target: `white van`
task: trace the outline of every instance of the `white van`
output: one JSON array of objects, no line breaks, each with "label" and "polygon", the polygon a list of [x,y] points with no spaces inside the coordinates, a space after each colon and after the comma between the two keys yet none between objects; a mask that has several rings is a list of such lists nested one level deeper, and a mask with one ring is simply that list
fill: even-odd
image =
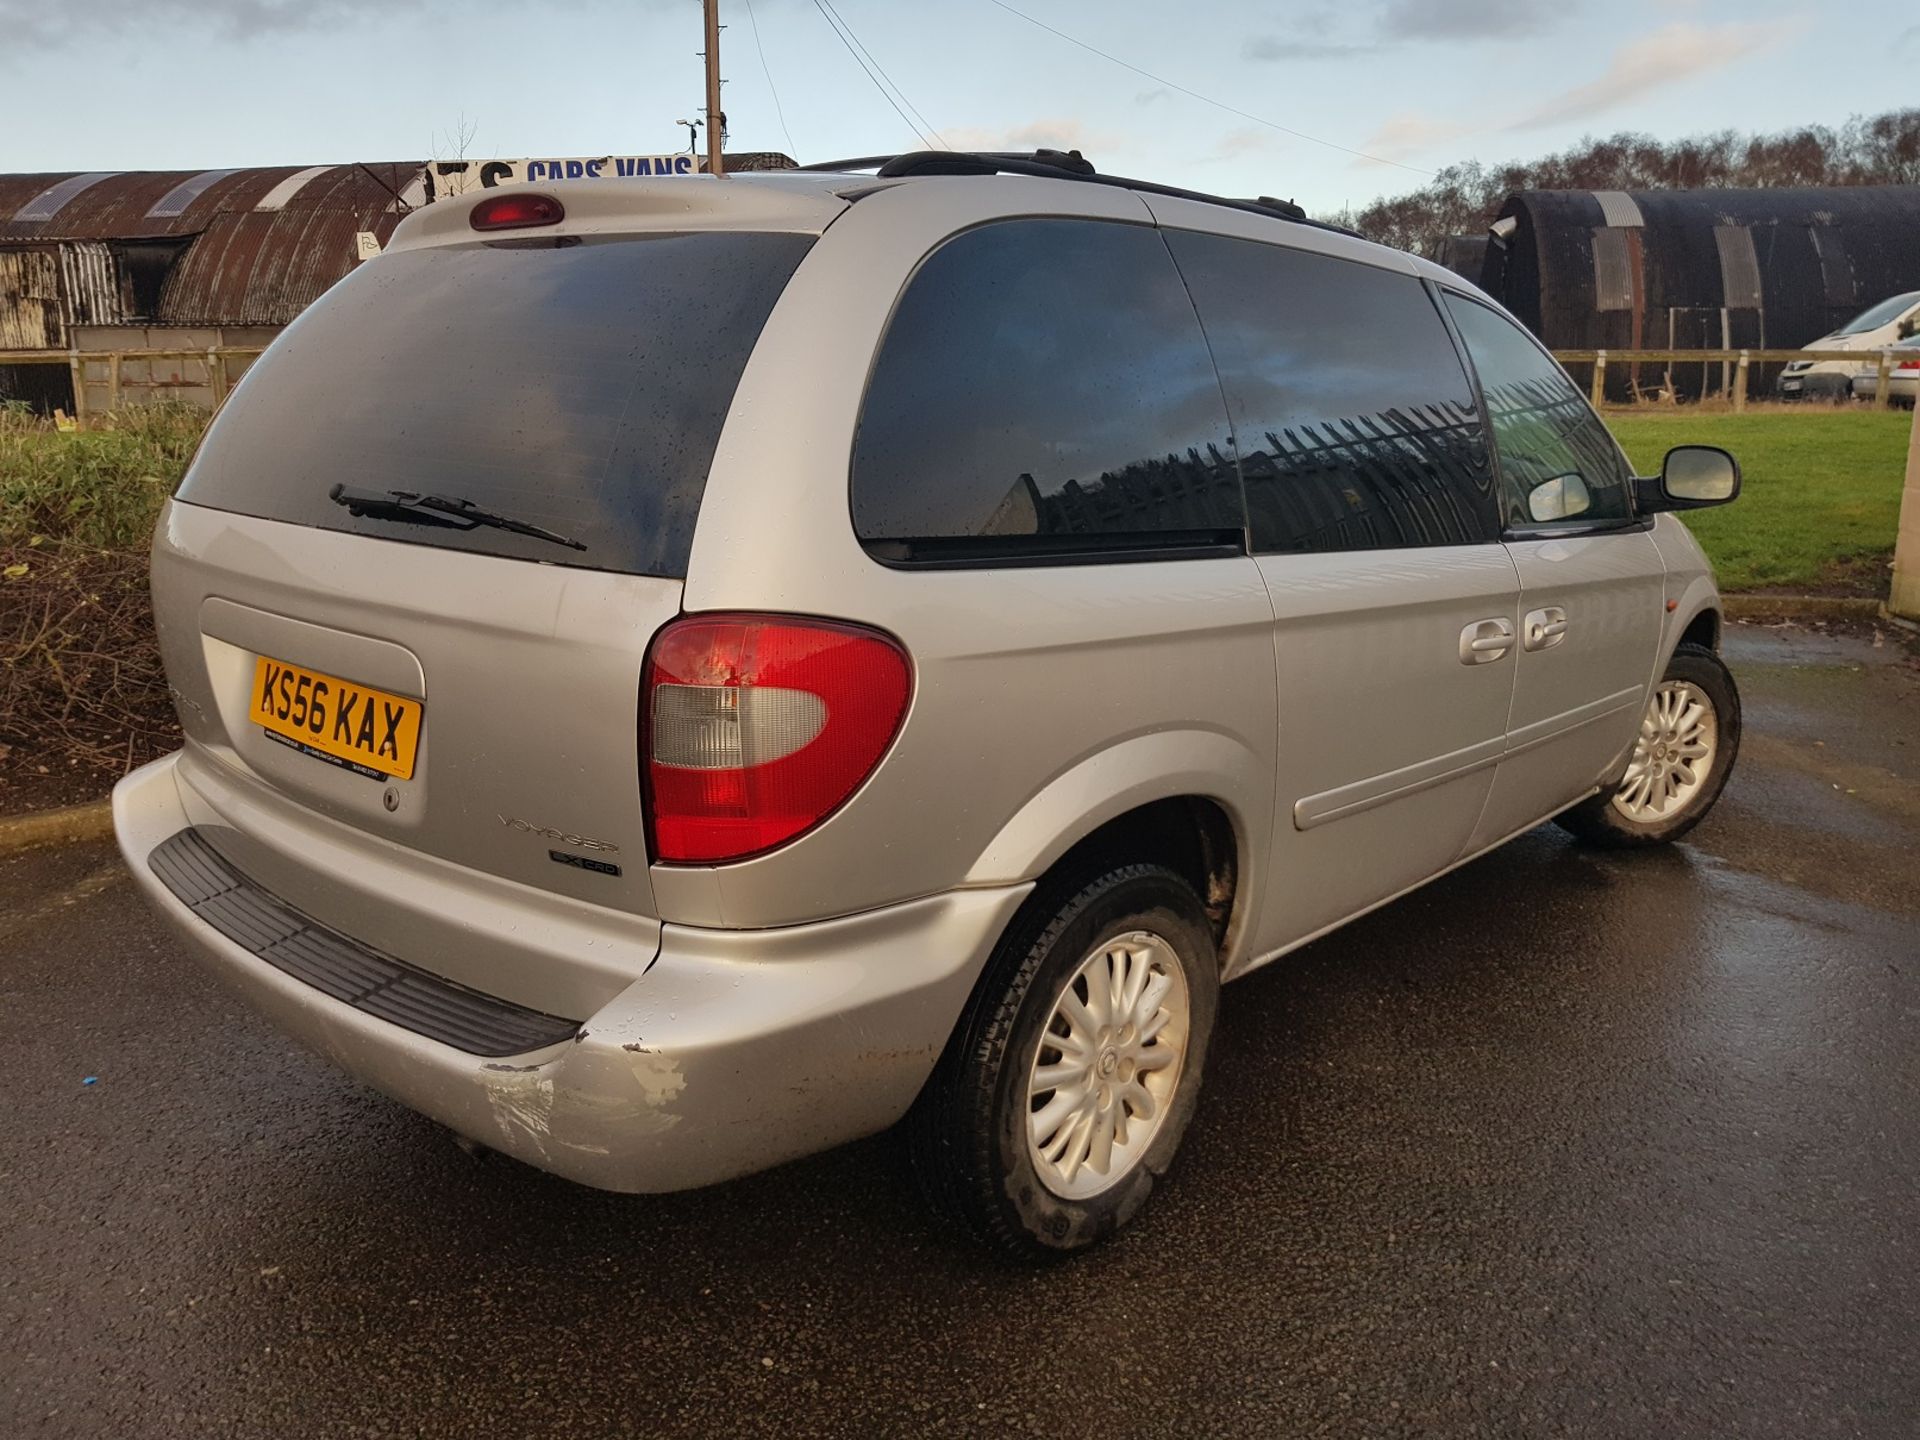
[{"label": "white van", "polygon": [[[1878,351],[1913,335],[1920,326],[1920,290],[1890,297],[1872,306],[1834,332],[1801,347],[1810,350],[1843,350]],[[1830,399],[1846,397],[1854,376],[1871,372],[1873,367],[1852,362],[1827,360],[1788,362],[1776,382],[1776,394],[1783,399],[1818,397]]]}]

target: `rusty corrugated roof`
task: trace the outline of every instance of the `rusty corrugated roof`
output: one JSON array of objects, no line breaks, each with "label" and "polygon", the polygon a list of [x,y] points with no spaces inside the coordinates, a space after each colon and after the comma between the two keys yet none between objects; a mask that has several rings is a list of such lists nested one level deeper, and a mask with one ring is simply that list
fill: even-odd
[{"label": "rusty corrugated roof", "polygon": [[0,176],[0,248],[25,242],[101,242],[176,238],[190,242],[168,275],[151,320],[160,324],[286,324],[356,263],[355,233],[371,231],[384,243],[397,221],[395,198],[421,168],[418,161],[307,167],[288,166],[226,170],[22,175]]},{"label": "rusty corrugated roof", "polygon": [[[248,212],[271,197],[287,209],[348,207],[359,211],[386,208],[419,170],[420,161],[301,168],[294,166],[215,170],[69,173],[0,176],[0,240],[125,239],[194,235],[203,231],[216,214]],[[275,196],[276,187],[303,173],[310,177],[285,198]]]},{"label": "rusty corrugated roof", "polygon": [[[184,249],[167,274],[150,322],[165,325],[275,325],[287,323],[356,264],[356,233],[371,231],[384,246],[404,209],[398,198],[421,177],[424,161],[172,171],[76,172],[0,175],[0,253],[22,247],[176,240]],[[793,162],[776,154],[728,155],[730,169],[786,169]],[[101,310],[91,299],[83,309]]]},{"label": "rusty corrugated roof", "polygon": [[[272,181],[252,194],[246,207],[218,208],[167,277],[155,319],[162,324],[285,324],[352,268],[356,261],[355,234],[371,231],[383,246],[399,219],[385,166],[370,172],[357,166],[338,166],[310,176],[275,209],[255,207],[280,200],[274,189],[302,172],[274,171]],[[418,166],[394,167],[403,185]]]},{"label": "rusty corrugated roof", "polygon": [[[171,208],[174,214],[151,214],[166,197],[208,172],[188,171],[138,172],[8,177],[0,191],[0,240],[111,239],[191,234],[197,232],[226,191],[244,182],[248,172],[233,172],[206,187],[191,203]],[[12,203],[17,181],[39,182],[26,185],[18,203]]]}]

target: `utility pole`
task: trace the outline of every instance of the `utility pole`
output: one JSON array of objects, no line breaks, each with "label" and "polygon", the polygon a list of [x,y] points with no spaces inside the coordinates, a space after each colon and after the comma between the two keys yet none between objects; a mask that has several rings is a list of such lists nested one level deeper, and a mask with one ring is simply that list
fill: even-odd
[{"label": "utility pole", "polygon": [[720,26],[717,0],[703,0],[705,31],[706,117],[707,126],[708,172],[716,176],[724,176],[724,118],[721,106],[721,83],[719,63]]}]

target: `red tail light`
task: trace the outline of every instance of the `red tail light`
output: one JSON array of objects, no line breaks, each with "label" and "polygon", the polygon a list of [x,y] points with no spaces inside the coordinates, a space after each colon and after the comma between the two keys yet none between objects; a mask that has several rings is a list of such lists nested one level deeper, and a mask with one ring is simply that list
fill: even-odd
[{"label": "red tail light", "polygon": [[512,191],[481,199],[469,212],[470,227],[478,231],[535,227],[555,224],[564,219],[564,208],[559,200],[545,194]]},{"label": "red tail light", "polygon": [[865,780],[890,744],[904,716],[911,690],[911,662],[896,640],[874,630],[833,622],[744,615],[684,617],[663,629],[650,647],[643,688],[643,749],[652,856],[667,863],[715,863],[743,859],[785,844],[822,822]]}]

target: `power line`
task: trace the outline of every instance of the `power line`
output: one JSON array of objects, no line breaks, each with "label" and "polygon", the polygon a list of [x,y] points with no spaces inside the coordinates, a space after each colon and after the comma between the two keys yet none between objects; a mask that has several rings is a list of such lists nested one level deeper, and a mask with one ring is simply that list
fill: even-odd
[{"label": "power line", "polygon": [[746,0],[746,7],[763,71],[771,93],[782,130],[788,146],[788,153],[797,157],[797,148],[785,121],[783,108],[767,62],[751,0]]},{"label": "power line", "polygon": [[855,49],[821,0],[812,0],[816,8],[832,29],[848,52],[903,121],[925,147],[932,148],[932,143],[907,114],[875,73]]},{"label": "power line", "polygon": [[896,94],[917,121],[920,128],[943,147],[948,148],[943,138],[901,88],[881,66],[879,61],[838,12],[831,0],[822,0],[826,7],[851,39]]},{"label": "power line", "polygon": [[1003,0],[988,0],[1000,9],[1077,47],[1152,81],[1219,109],[1286,135],[1363,159],[1429,176],[1434,172],[1336,143],[1286,126],[1243,110],[1165,78],[1096,47],[1017,9]]}]

